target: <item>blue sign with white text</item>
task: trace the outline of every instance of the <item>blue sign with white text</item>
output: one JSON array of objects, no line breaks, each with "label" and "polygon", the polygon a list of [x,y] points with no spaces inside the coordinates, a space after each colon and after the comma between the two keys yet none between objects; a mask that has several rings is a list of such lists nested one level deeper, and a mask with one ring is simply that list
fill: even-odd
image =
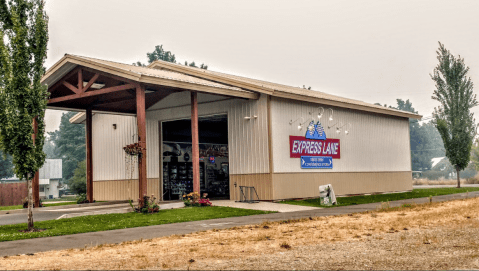
[{"label": "blue sign with white text", "polygon": [[333,167],[333,158],[331,157],[311,156],[301,156],[301,168],[306,169],[332,169]]}]

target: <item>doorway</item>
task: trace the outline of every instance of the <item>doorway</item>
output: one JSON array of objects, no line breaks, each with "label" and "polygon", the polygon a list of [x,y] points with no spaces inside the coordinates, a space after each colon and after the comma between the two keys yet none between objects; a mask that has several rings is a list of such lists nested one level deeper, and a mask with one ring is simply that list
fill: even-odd
[{"label": "doorway", "polygon": [[[200,177],[200,194],[207,193],[209,198],[222,199],[230,199],[229,188],[228,128],[227,114],[202,117],[200,117],[198,122],[199,136]],[[162,140],[161,158],[163,177],[162,175],[163,200],[175,200],[182,199],[182,196],[193,191],[192,141],[191,134],[191,119],[183,119],[181,120],[166,121],[161,122]]]}]

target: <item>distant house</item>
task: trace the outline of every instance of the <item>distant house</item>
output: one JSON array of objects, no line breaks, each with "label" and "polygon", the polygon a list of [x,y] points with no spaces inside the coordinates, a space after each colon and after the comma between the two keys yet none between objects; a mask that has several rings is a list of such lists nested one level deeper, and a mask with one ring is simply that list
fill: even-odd
[{"label": "distant house", "polygon": [[431,159],[431,170],[441,170],[441,171],[445,169],[446,167],[445,162],[447,161],[446,157],[436,157]]},{"label": "distant house", "polygon": [[60,182],[62,178],[62,159],[46,159],[44,165],[39,171],[39,189],[40,197],[49,198],[57,198],[60,196],[59,193],[60,188],[62,188]]},{"label": "distant house", "polygon": [[[63,188],[60,183],[62,176],[62,159],[46,159],[44,165],[39,171],[39,194],[41,198],[59,198],[59,191]],[[3,183],[11,183],[20,182],[19,178],[15,176],[11,177],[0,180]]]}]

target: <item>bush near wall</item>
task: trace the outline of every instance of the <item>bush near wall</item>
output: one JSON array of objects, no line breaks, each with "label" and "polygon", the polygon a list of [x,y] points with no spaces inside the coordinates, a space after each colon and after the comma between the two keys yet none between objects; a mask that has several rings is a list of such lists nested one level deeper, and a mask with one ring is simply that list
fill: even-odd
[{"label": "bush near wall", "polygon": [[27,197],[28,193],[27,183],[25,182],[20,182],[18,183],[6,183],[0,184],[0,206],[5,206],[20,205],[24,202],[21,201],[26,197]]}]

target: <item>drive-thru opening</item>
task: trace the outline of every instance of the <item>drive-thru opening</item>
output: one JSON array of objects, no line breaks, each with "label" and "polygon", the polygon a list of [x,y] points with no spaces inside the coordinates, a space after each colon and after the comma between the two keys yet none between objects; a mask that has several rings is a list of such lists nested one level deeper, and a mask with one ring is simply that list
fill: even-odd
[{"label": "drive-thru opening", "polygon": [[[228,130],[227,115],[213,115],[215,116],[200,117],[198,122],[199,130],[200,188],[201,193],[207,193],[209,198],[219,198],[230,199],[229,184],[228,136]],[[163,200],[172,200],[181,199],[183,195],[187,194],[193,191],[192,139],[191,134],[191,119],[181,119],[183,120],[165,121],[161,122],[162,140],[161,158],[163,176],[162,180]]]}]

